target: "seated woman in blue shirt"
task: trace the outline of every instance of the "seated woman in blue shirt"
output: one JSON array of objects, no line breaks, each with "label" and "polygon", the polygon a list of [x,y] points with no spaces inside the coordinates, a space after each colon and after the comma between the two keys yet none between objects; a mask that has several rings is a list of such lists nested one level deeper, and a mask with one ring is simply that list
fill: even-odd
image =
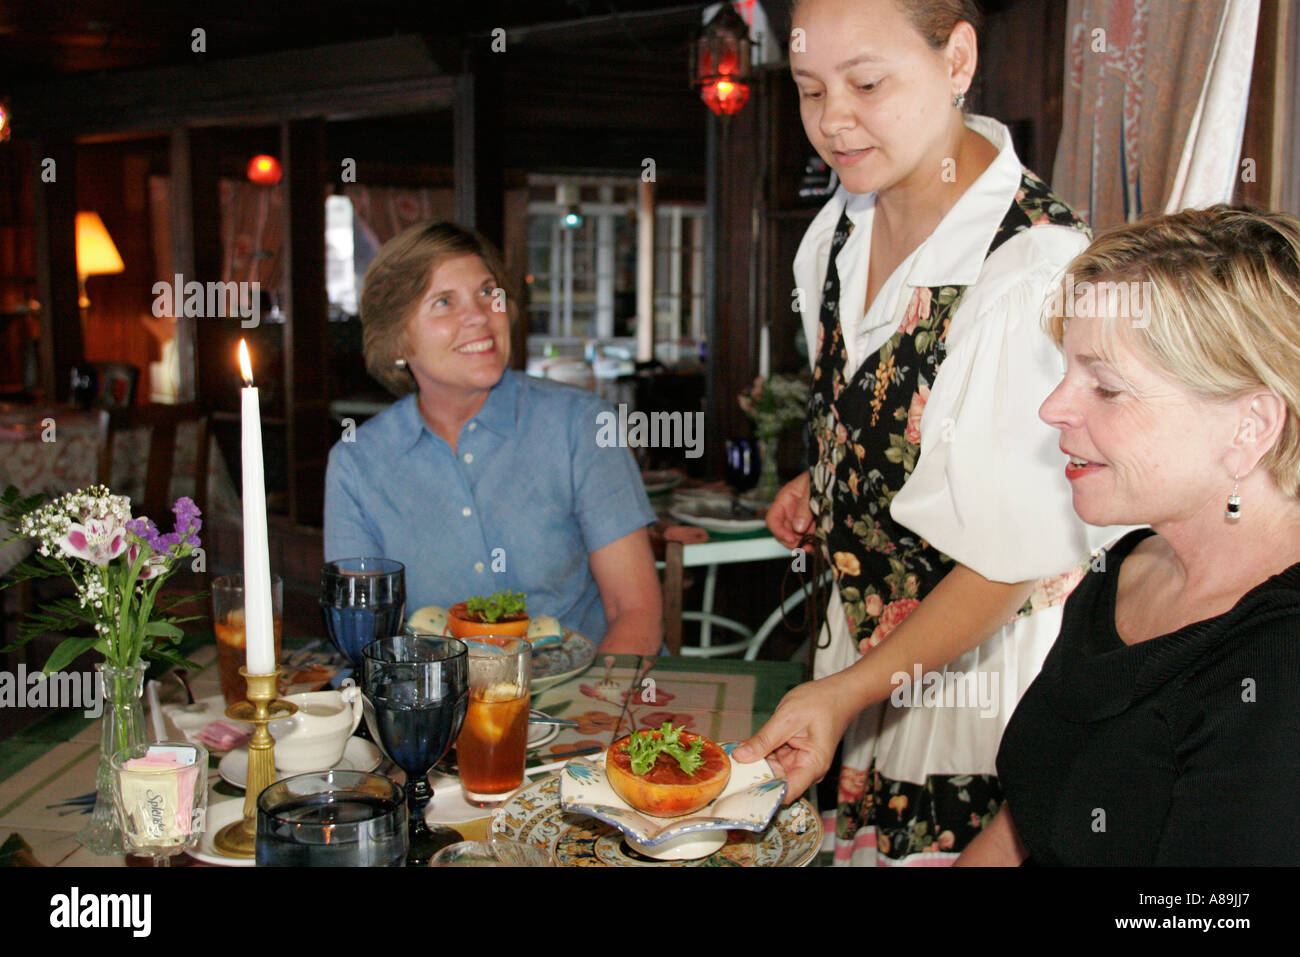
[{"label": "seated woman in blue shirt", "polygon": [[432,222],[405,230],[383,247],[366,274],[361,301],[364,351],[368,372],[402,399],[333,446],[326,476],[325,559],[379,555],[404,563],[409,611],[427,604],[444,605],[507,588],[526,592],[530,614],[550,615],[596,642],[604,653],[656,654],[662,639],[660,591],[646,528],[654,519],[635,462],[626,448],[600,446],[598,417],[609,405],[591,393],[508,370],[515,305],[503,288],[505,274],[500,256],[483,237],[450,223]]}]

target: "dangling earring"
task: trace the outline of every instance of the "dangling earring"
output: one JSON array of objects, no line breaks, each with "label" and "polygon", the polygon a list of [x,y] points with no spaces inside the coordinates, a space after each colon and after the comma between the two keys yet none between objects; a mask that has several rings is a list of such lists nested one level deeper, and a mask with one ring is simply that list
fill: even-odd
[{"label": "dangling earring", "polygon": [[1239,476],[1234,474],[1234,487],[1228,499],[1226,513],[1226,519],[1233,521],[1239,520],[1241,515],[1240,498],[1238,494],[1239,486]]},{"label": "dangling earring", "polygon": [[403,358],[397,358],[394,362],[395,367],[400,370],[403,370],[407,368],[407,361]]},{"label": "dangling earring", "polygon": [[953,106],[958,109],[962,109],[964,107],[966,98],[966,92],[964,91],[953,96]]}]

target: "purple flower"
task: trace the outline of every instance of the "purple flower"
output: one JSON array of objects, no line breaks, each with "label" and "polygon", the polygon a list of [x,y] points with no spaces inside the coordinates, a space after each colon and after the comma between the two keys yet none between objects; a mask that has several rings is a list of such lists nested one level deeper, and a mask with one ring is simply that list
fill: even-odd
[{"label": "purple flower", "polygon": [[158,536],[156,543],[156,550],[160,552],[167,552],[174,546],[179,545],[182,539],[180,533],[172,532]]},{"label": "purple flower", "polygon": [[126,528],[128,532],[144,540],[151,550],[156,552],[160,550],[158,544],[159,535],[158,530],[152,521],[145,516],[127,521]]},{"label": "purple flower", "polygon": [[153,522],[145,517],[133,519],[126,525],[127,530],[144,541],[152,552],[158,555],[168,555],[175,546],[187,545],[196,548],[201,544],[197,532],[201,527],[200,510],[190,498],[182,497],[176,501],[173,507],[175,518],[174,531],[161,535]]},{"label": "purple flower", "polygon": [[197,532],[202,528],[201,513],[194,501],[188,497],[181,497],[174,502],[173,511],[176,516],[173,535],[164,537],[170,539],[174,536],[174,541],[168,544],[186,544],[198,548],[201,544]]}]

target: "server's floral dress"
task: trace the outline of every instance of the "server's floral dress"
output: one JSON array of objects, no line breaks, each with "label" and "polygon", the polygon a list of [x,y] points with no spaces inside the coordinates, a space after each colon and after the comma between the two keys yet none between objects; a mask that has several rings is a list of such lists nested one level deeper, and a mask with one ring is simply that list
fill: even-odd
[{"label": "server's floral dress", "polygon": [[1003,126],[972,116],[967,123],[999,147],[999,156],[928,239],[888,280],[863,321],[846,322],[839,306],[863,302],[873,198],[838,193],[809,228],[795,265],[801,283],[820,273],[816,307],[805,311],[805,330],[816,344],[810,405],[812,498],[817,525],[838,585],[828,615],[832,648],[817,661],[820,675],[856,661],[859,641],[876,648],[959,561],[994,581],[1039,581],[1018,617],[986,642],[934,674],[909,673],[894,699],[863,713],[847,732],[838,790],[837,863],[949,863],[991,818],[1002,800],[993,771],[998,740],[1020,694],[1033,678],[1057,633],[1061,604],[1086,567],[1091,550],[1116,536],[1114,529],[1087,533],[1072,511],[1055,432],[1037,419],[1037,408],[1062,375],[1062,360],[1039,325],[1039,309],[1051,281],[1087,240],[1086,226],[1016,159]]}]

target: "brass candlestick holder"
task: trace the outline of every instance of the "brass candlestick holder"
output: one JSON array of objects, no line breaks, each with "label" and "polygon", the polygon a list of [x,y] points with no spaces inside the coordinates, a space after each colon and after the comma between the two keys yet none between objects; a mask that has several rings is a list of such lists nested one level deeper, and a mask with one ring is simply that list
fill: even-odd
[{"label": "brass candlestick holder", "polygon": [[250,741],[243,818],[222,828],[214,839],[214,847],[223,856],[249,859],[255,856],[257,796],[276,779],[274,760],[274,740],[267,727],[269,721],[293,715],[298,709],[295,704],[276,698],[279,669],[267,674],[250,674],[242,666],[238,673],[245,678],[247,686],[247,700],[234,703],[227,708],[226,716],[232,719],[255,724],[255,730]]}]

